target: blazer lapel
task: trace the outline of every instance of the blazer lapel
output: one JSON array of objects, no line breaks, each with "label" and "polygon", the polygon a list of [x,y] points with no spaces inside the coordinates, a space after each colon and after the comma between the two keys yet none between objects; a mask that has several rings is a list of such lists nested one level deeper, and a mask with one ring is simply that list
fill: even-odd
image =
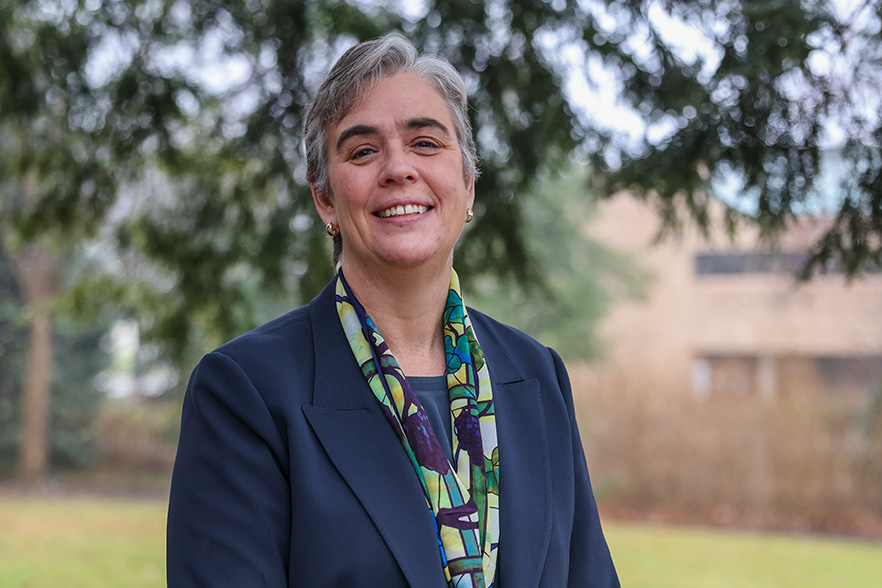
[{"label": "blazer lapel", "polygon": [[353,357],[337,316],[333,281],[310,305],[316,366],[313,406],[303,407],[304,414],[331,460],[370,516],[412,587],[446,588],[441,565],[434,524],[420,484],[398,439],[369,388]]},{"label": "blazer lapel", "polygon": [[520,372],[493,337],[492,327],[482,321],[474,327],[489,367],[493,389],[500,458],[500,537],[498,578],[500,585],[539,586],[551,537],[552,514],[551,495],[552,485],[548,437],[540,384],[537,380],[524,380]]}]

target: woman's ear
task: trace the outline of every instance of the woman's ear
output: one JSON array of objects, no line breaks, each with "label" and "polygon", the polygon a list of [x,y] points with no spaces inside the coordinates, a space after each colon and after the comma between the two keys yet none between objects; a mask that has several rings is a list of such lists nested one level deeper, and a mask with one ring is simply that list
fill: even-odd
[{"label": "woman's ear", "polygon": [[316,209],[324,223],[336,222],[336,213],[333,201],[332,200],[327,193],[318,190],[312,182],[310,182],[310,188]]}]

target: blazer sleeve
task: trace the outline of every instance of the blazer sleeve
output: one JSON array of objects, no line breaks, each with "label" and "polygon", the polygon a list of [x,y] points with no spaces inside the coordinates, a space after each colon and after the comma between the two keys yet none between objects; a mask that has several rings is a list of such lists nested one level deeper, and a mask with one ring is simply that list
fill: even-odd
[{"label": "blazer sleeve", "polygon": [[570,546],[570,563],[568,586],[575,588],[619,588],[620,584],[601,526],[598,512],[589,477],[586,459],[575,416],[571,384],[565,367],[561,358],[554,350],[550,350],[553,358],[560,388],[570,420],[570,433],[573,447],[575,496],[573,529]]},{"label": "blazer sleeve", "polygon": [[171,485],[167,533],[167,578],[169,588],[182,587],[286,586],[290,538],[291,513],[285,444],[264,401],[241,366],[222,352],[214,352],[203,358],[192,374],[184,400],[181,432]]}]

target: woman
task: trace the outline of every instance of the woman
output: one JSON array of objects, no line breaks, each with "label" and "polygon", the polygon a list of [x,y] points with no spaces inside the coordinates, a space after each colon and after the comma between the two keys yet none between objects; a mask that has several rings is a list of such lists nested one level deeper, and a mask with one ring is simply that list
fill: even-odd
[{"label": "woman", "polygon": [[238,338],[206,356],[194,370],[185,400],[181,435],[171,490],[168,530],[168,586],[346,586],[419,587],[485,586],[610,587],[619,585],[600,526],[575,420],[569,382],[559,356],[527,336],[463,306],[452,251],[465,222],[471,221],[477,166],[463,80],[445,60],[421,55],[403,38],[391,36],[357,45],[342,56],[322,84],[308,113],[305,129],[309,181],[318,213],[335,242],[338,276],[309,304]]}]

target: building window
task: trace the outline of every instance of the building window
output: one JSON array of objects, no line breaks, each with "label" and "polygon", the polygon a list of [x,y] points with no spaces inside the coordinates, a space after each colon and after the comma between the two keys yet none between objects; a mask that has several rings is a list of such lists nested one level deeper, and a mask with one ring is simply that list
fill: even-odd
[{"label": "building window", "polygon": [[695,255],[695,270],[697,275],[751,274],[764,273],[794,273],[800,269],[806,260],[806,253],[798,252],[794,253],[730,252],[728,253],[700,253]]},{"label": "building window", "polygon": [[876,355],[860,356],[797,356],[775,355],[697,354],[693,359],[692,372],[692,391],[695,398],[704,401],[714,397],[758,397],[764,400],[773,400],[781,396],[801,397],[810,394],[821,394],[859,401],[877,392],[882,386],[882,356]]}]

